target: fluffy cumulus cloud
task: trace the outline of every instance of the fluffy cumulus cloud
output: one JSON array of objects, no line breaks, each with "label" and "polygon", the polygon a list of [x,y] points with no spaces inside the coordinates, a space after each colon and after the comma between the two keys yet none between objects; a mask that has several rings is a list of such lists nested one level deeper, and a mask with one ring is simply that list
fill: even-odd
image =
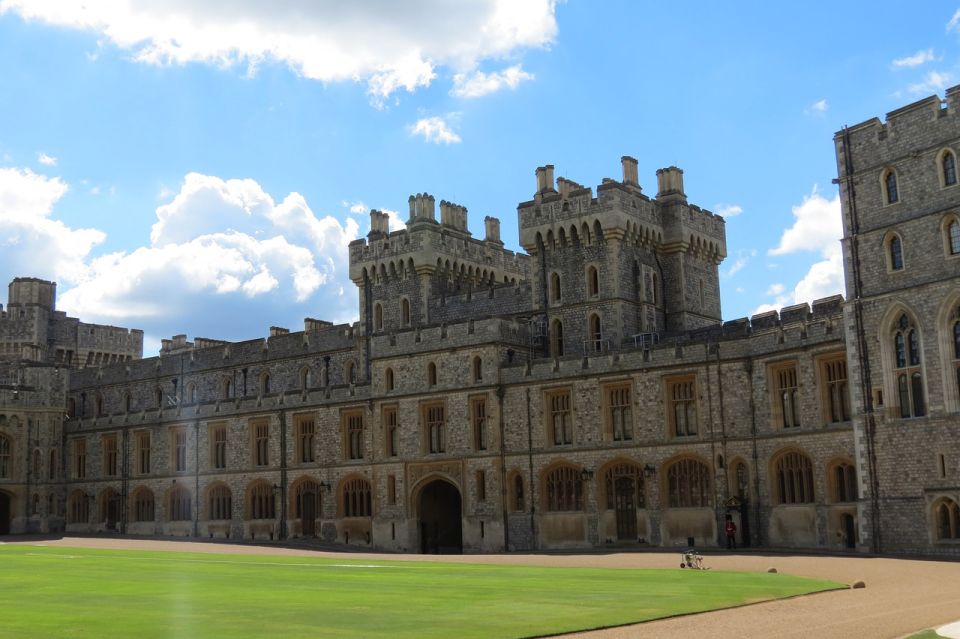
[{"label": "fluffy cumulus cloud", "polygon": [[911,68],[919,66],[931,61],[936,60],[932,49],[925,49],[917,52],[911,55],[892,60],[891,66],[895,69]]},{"label": "fluffy cumulus cloud", "polygon": [[84,279],[88,268],[85,260],[93,248],[104,241],[105,234],[95,229],[72,229],[52,216],[53,207],[68,191],[68,185],[58,178],[34,173],[28,169],[0,168],[0,272],[16,275],[29,275],[55,280],[69,284]]},{"label": "fluffy cumulus cloud", "polygon": [[58,161],[57,158],[42,152],[37,154],[37,160],[40,164],[49,167],[57,166],[56,165]]},{"label": "fluffy cumulus cloud", "polygon": [[781,256],[804,252],[813,252],[819,254],[820,260],[811,265],[802,279],[790,290],[782,283],[772,284],[766,293],[775,299],[760,306],[753,312],[758,313],[796,303],[811,302],[816,299],[844,292],[842,253],[839,241],[842,235],[842,225],[839,195],[829,200],[820,195],[815,186],[799,205],[793,207],[794,224],[783,232],[778,246],[768,251],[768,255]]},{"label": "fluffy cumulus cloud", "polygon": [[409,126],[409,132],[411,136],[421,136],[428,142],[435,144],[455,144],[461,142],[461,138],[451,127],[447,120],[439,116],[434,116],[419,119],[415,124]]},{"label": "fluffy cumulus cloud", "polygon": [[251,71],[264,62],[285,63],[307,78],[328,82],[364,80],[375,103],[380,103],[401,88],[409,92],[432,83],[441,65],[462,73],[476,68],[482,60],[501,58],[524,48],[547,46],[556,36],[555,0],[418,0],[414,3],[385,0],[357,0],[350,2],[316,2],[312,0],[283,0],[268,3],[251,0],[239,0],[226,4],[209,0],[108,0],[80,3],[69,0],[0,0],[0,13],[13,12],[27,19],[97,33],[102,39],[131,52],[136,61],[153,64],[200,62],[224,66],[244,65]]},{"label": "fluffy cumulus cloud", "polygon": [[475,98],[496,92],[504,88],[516,89],[521,82],[535,79],[533,74],[523,71],[521,65],[517,64],[498,72],[487,73],[476,70],[470,73],[459,73],[454,76],[454,86],[450,93],[456,97]]},{"label": "fluffy cumulus cloud", "polygon": [[741,206],[734,204],[717,204],[714,208],[714,212],[724,218],[731,218],[740,215],[743,211]]},{"label": "fluffy cumulus cloud", "polygon": [[954,79],[952,73],[933,70],[931,70],[918,82],[910,84],[907,89],[909,93],[917,95],[925,94],[942,93],[944,89],[953,83]]}]

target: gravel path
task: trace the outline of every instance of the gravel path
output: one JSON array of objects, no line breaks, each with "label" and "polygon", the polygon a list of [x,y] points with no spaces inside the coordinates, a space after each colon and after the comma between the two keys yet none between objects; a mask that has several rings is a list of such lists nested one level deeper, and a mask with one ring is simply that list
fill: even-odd
[{"label": "gravel path", "polygon": [[[864,580],[866,588],[820,594],[604,630],[568,635],[584,639],[671,638],[700,637],[742,639],[746,637],[774,637],[806,639],[897,638],[922,629],[960,620],[960,562],[861,557],[805,556],[770,554],[707,554],[704,561],[710,568],[720,570],[765,571],[772,566],[787,574],[822,578],[848,584]],[[357,559],[375,559],[626,568],[678,568],[679,552],[659,552],[555,555],[535,554],[437,556],[324,552],[306,549],[200,542],[106,538],[68,538],[48,539],[7,537],[5,542],[71,547],[164,550],[193,552],[335,557]]]}]

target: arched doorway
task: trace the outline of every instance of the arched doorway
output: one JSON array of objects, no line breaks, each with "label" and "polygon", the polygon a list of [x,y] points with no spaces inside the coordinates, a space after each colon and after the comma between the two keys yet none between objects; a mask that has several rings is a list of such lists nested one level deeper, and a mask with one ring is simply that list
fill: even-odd
[{"label": "arched doorway", "polygon": [[117,529],[117,524],[120,517],[120,497],[113,489],[109,489],[102,495],[101,512],[101,520],[104,524],[106,530],[113,531]]},{"label": "arched doorway", "polygon": [[856,549],[857,536],[855,522],[853,515],[846,513],[841,516],[844,538],[844,544],[846,549]]},{"label": "arched doorway", "polygon": [[10,534],[11,499],[7,493],[0,491],[0,535],[5,535]]},{"label": "arched doorway", "polygon": [[441,480],[433,480],[422,489],[419,499],[419,513],[421,552],[425,554],[462,554],[462,501],[458,489],[449,482]]}]

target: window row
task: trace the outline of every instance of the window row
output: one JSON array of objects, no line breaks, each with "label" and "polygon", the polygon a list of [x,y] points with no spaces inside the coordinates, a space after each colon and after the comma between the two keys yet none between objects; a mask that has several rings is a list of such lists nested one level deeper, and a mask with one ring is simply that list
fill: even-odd
[{"label": "window row", "polygon": [[[891,231],[884,236],[883,243],[883,252],[885,256],[887,272],[897,272],[905,270],[905,252],[904,241],[899,232]],[[954,213],[944,219],[941,230],[944,250],[944,254],[948,256],[960,256],[960,219]],[[928,247],[921,247],[919,250],[927,255]]]},{"label": "window row", "polygon": [[[952,149],[942,149],[936,156],[936,169],[940,188],[947,188],[957,185],[957,157]],[[880,187],[884,205],[890,205],[900,202],[903,194],[900,188],[898,170],[894,167],[887,167],[880,172]]]},{"label": "window row", "polygon": [[[484,370],[483,359],[478,355],[472,357],[470,361],[470,378],[473,383],[480,383],[484,381]],[[427,386],[432,388],[437,386],[439,382],[438,367],[436,363],[431,361],[427,363],[425,370],[425,375],[424,379]],[[384,391],[391,392],[397,389],[397,381],[395,373],[392,367],[385,367],[383,377]],[[462,384],[465,380],[458,378],[452,381],[457,384]]]}]

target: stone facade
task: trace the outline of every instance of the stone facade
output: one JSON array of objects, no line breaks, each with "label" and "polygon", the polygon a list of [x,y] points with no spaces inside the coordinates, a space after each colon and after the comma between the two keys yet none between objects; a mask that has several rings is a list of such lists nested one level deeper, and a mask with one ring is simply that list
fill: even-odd
[{"label": "stone facade", "polygon": [[[533,198],[518,205],[521,254],[504,249],[496,218],[485,218],[484,239],[471,237],[465,206],[441,200],[423,192],[410,197],[407,229],[390,232],[386,214],[372,210],[370,234],[350,245],[350,276],[359,289],[359,322],[345,326],[308,318],[299,333],[273,326],[267,338],[236,343],[181,335],[164,341],[159,358],[139,359],[134,331],[98,360],[14,326],[28,291],[34,307],[54,317],[52,283],[16,280],[0,335],[27,334],[8,358],[0,389],[0,520],[4,531],[40,530],[249,539],[317,538],[329,542],[397,551],[444,552],[723,544],[727,517],[738,523],[738,543],[756,546],[936,553],[956,553],[958,426],[958,258],[950,247],[951,212],[960,192],[943,174],[960,134],[952,90],[945,108],[933,98],[837,134],[845,229],[844,246],[849,302],[838,296],[743,319],[721,322],[718,267],[726,253],[723,219],[687,202],[680,168],[658,170],[656,198],[643,194],[634,158],[621,158],[621,180],[606,179],[593,191],[540,166]],[[900,416],[898,376],[919,373],[921,398],[907,418]],[[891,232],[901,241],[903,267],[889,267]],[[896,330],[905,334],[908,363],[897,366]],[[891,171],[898,181],[899,201],[883,199]]]}]

